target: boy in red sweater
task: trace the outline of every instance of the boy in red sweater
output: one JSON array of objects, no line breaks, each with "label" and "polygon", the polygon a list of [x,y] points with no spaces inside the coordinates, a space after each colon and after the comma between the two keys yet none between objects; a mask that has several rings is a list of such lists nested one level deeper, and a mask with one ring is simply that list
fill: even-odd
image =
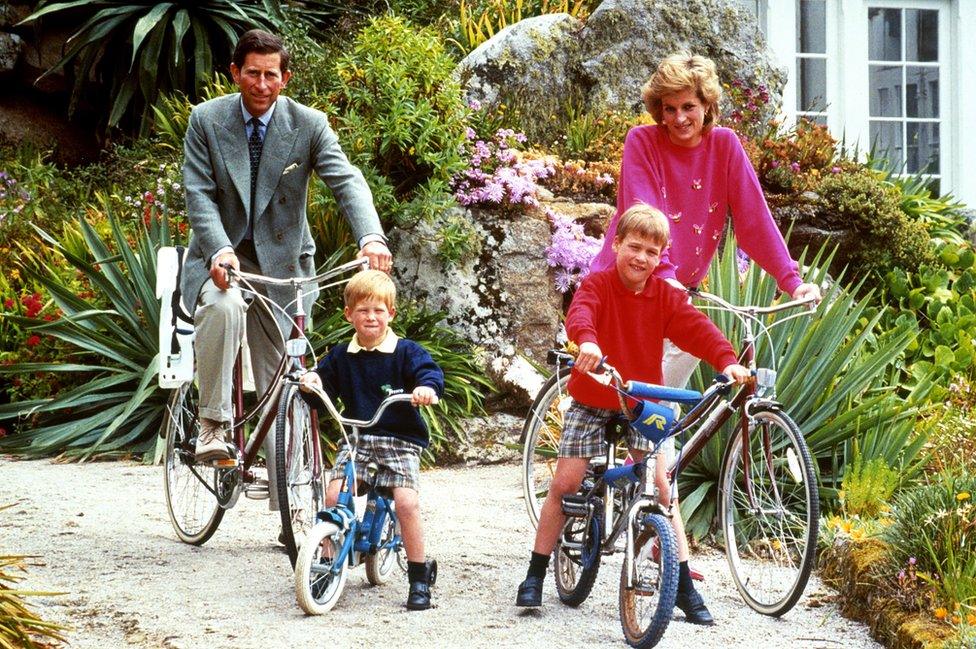
[{"label": "boy in red sweater", "polygon": [[[517,607],[541,607],[542,587],[549,560],[566,520],[561,510],[562,496],[577,492],[592,457],[604,454],[604,431],[606,423],[620,412],[616,393],[586,374],[597,369],[603,357],[627,379],[662,384],[662,350],[665,337],[673,341],[678,347],[705,360],[738,383],[749,379],[749,370],[738,364],[733,348],[716,326],[690,303],[685,292],[652,275],[669,240],[668,222],[659,210],[644,204],[636,204],[621,216],[613,243],[615,266],[589,275],[576,293],[566,319],[567,336],[580,347],[568,387],[573,404],[566,410],[555,473],[542,509],[527,577],[518,588]],[[688,546],[676,501],[672,520],[678,540],[679,570],[679,590],[676,605],[684,611],[688,621],[700,624],[714,623],[700,594],[695,590],[688,567]],[[639,460],[653,445],[631,429],[627,439],[633,457]],[[657,462],[656,479],[664,506],[668,505],[669,490],[665,477],[665,462]]]}]

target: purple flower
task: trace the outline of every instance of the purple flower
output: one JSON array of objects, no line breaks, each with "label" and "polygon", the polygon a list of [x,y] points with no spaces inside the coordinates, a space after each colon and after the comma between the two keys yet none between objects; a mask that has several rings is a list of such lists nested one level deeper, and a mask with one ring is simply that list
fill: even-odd
[{"label": "purple flower", "polygon": [[908,564],[912,566],[916,565],[917,561],[916,557],[912,556],[908,558]]},{"label": "purple flower", "polygon": [[743,274],[747,272],[749,268],[750,258],[741,248],[737,248],[736,253],[737,268],[740,274]]},{"label": "purple flower", "polygon": [[794,161],[790,164],[790,168],[795,172],[800,172],[801,167],[799,163]]},{"label": "purple flower", "polygon": [[468,139],[475,139],[477,135],[473,128],[469,127],[466,127],[465,132],[465,137]]},{"label": "purple flower", "polygon": [[468,104],[469,108],[475,111],[477,111],[481,110],[482,106],[480,102],[476,99],[472,99]]},{"label": "purple flower", "polygon": [[833,166],[831,169],[831,173],[833,174],[837,174],[841,172],[842,171],[840,167],[838,166]]}]

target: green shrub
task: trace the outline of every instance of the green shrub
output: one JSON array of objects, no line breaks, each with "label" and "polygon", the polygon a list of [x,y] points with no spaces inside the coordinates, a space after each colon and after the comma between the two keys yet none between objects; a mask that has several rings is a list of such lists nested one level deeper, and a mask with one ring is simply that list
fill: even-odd
[{"label": "green shrub", "polygon": [[466,165],[461,153],[469,111],[462,101],[459,85],[451,76],[454,63],[446,53],[436,32],[428,28],[416,29],[400,17],[374,18],[357,34],[349,51],[335,62],[333,84],[325,102],[332,108],[335,127],[346,154],[364,173],[374,193],[374,199],[383,223],[413,223],[430,214],[428,199],[446,192],[449,179]]},{"label": "green shrub", "polygon": [[[62,645],[67,642],[63,634],[65,627],[44,620],[27,606],[25,599],[31,597],[58,595],[62,593],[26,591],[16,587],[24,578],[22,573],[26,573],[26,561],[32,557],[17,555],[0,555],[0,647],[23,649],[51,649]],[[0,507],[0,511],[11,506]]]},{"label": "green shrub", "polygon": [[891,267],[914,268],[932,260],[928,232],[922,223],[910,220],[901,209],[899,191],[879,178],[876,173],[864,168],[844,173],[830,174],[822,179],[816,190],[820,198],[821,225],[827,229],[847,230],[853,233],[843,251],[848,257],[850,266],[857,269],[859,276],[868,275],[871,279],[868,286],[875,286]]},{"label": "green shrub", "polygon": [[961,375],[971,380],[976,377],[976,255],[970,245],[945,243],[937,249],[937,259],[920,265],[893,269],[885,274],[881,303],[888,305],[883,322],[889,327],[908,323],[916,325],[919,333],[908,347],[906,361],[912,374],[916,376],[934,372],[943,377]]},{"label": "green shrub", "polygon": [[454,41],[464,55],[473,50],[506,27],[528,18],[553,13],[567,13],[583,21],[600,2],[593,0],[461,0],[459,4],[459,19],[456,24],[457,28],[457,37]]},{"label": "green shrub", "polygon": [[933,477],[929,483],[902,492],[895,497],[892,506],[892,523],[882,535],[890,548],[885,567],[893,574],[909,563],[934,591],[933,608],[939,606],[953,612],[956,604],[969,605],[976,603],[976,509],[973,504],[973,496],[976,492],[976,476],[969,474],[940,474]]},{"label": "green shrub", "polygon": [[855,453],[853,460],[846,465],[841,482],[842,491],[839,495],[842,508],[845,515],[866,518],[877,518],[888,506],[888,502],[894,493],[901,479],[897,468],[891,466],[882,458],[864,459],[861,454]]}]

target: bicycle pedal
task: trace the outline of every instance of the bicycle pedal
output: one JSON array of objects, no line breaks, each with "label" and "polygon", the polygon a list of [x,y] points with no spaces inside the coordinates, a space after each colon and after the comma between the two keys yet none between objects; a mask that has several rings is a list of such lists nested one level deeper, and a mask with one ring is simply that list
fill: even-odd
[{"label": "bicycle pedal", "polygon": [[228,458],[224,459],[217,459],[212,462],[212,466],[219,469],[227,469],[236,468],[238,465],[238,460],[235,458]]},{"label": "bicycle pedal", "polygon": [[589,503],[586,497],[577,495],[568,495],[562,497],[561,506],[562,513],[567,516],[574,517],[586,517],[589,511]]}]

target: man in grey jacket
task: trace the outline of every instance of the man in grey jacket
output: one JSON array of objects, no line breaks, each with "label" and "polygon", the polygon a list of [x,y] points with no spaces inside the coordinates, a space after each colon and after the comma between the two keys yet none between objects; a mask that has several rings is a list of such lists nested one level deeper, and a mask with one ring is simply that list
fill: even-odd
[{"label": "man in grey jacket", "polygon": [[[229,286],[226,266],[280,278],[313,275],[315,247],[306,218],[307,185],[314,171],[331,189],[371,267],[389,272],[391,259],[369,188],[360,171],[349,163],[325,114],[278,95],[291,78],[288,53],[279,37],[257,29],[243,34],[236,47],[230,69],[240,92],[201,103],[192,110],[184,143],[185,161],[183,170],[187,213],[193,231],[180,285],[187,304],[195,303],[195,348],[200,397],[199,402],[200,432],[196,448],[197,460],[206,462],[231,456],[226,441],[232,416],[231,401],[232,369],[246,328],[256,389],[262,393],[272,380],[283,353],[281,331],[287,338],[290,326],[286,318],[273,316],[255,304],[249,310],[239,289]],[[295,298],[291,289],[268,287],[265,294],[284,308]],[[274,477],[269,470],[271,506],[276,509]],[[265,451],[273,458],[273,435],[267,437]],[[305,306],[308,313],[315,295],[308,295]]]}]

